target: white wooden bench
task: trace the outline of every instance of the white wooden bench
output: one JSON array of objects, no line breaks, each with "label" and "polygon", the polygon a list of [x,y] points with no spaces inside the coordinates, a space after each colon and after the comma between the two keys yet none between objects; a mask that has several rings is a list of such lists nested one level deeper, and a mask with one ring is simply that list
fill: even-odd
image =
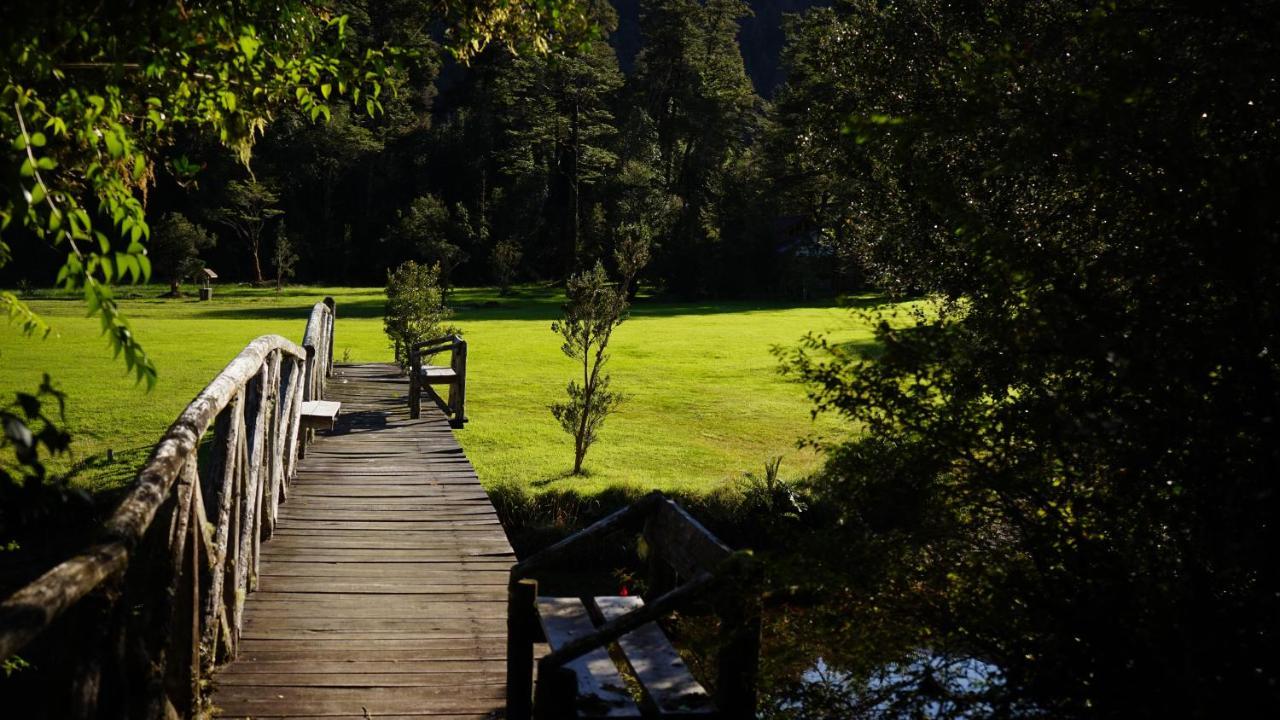
[{"label": "white wooden bench", "polygon": [[301,426],[305,429],[327,429],[331,430],[335,427],[337,418],[340,412],[340,403],[333,401],[314,400],[301,402]]},{"label": "white wooden bench", "polygon": [[[422,395],[424,391],[441,409],[447,416],[452,427],[463,428],[467,420],[465,410],[467,342],[460,335],[450,335],[414,344],[408,348],[410,385],[409,394],[410,417],[417,420],[420,416]],[[425,364],[422,359],[446,351],[450,353],[450,366]],[[441,385],[449,386],[448,401],[444,400],[432,387]]]}]

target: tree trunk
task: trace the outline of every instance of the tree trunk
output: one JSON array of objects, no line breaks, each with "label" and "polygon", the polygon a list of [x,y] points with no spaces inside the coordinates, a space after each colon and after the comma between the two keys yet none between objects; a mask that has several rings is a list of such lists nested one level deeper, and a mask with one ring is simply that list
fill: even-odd
[{"label": "tree trunk", "polygon": [[577,475],[581,474],[581,469],[587,450],[586,431],[595,387],[593,375],[590,371],[590,345],[583,349],[583,395],[582,406],[579,424],[575,436],[575,462],[573,474]]},{"label": "tree trunk", "polygon": [[580,166],[579,106],[575,98],[571,123],[571,148],[572,166],[571,170],[572,222],[572,249],[569,273],[573,272],[581,265],[579,256],[581,251],[579,197]]},{"label": "tree trunk", "polygon": [[260,261],[260,237],[255,234],[250,239],[251,250],[252,254],[255,284],[259,286],[263,285],[265,282]]}]

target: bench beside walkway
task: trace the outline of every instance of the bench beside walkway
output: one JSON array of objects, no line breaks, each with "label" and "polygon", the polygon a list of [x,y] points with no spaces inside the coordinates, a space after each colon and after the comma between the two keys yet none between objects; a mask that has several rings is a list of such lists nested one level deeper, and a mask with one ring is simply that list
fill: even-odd
[{"label": "bench beside walkway", "polygon": [[327,385],[325,398],[343,404],[335,431],[320,436],[301,460],[270,542],[263,543],[258,590],[249,596],[237,659],[214,674],[213,706],[221,717],[352,717],[426,716],[452,719],[487,718],[504,706],[507,578],[515,557],[494,510],[442,412],[431,406],[411,420],[404,393],[407,383],[394,365],[338,365]]}]

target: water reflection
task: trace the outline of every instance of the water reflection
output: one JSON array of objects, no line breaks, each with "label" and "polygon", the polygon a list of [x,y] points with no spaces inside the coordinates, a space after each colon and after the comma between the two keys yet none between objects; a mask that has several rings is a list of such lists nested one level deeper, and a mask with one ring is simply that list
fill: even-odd
[{"label": "water reflection", "polygon": [[917,650],[900,662],[890,663],[863,677],[832,666],[822,657],[818,657],[811,667],[803,672],[797,682],[775,688],[765,702],[765,717],[778,720],[830,720],[852,718],[899,720],[927,718],[933,720],[965,720],[990,717],[997,712],[992,699],[1001,695],[1006,681],[998,666],[972,657]]}]

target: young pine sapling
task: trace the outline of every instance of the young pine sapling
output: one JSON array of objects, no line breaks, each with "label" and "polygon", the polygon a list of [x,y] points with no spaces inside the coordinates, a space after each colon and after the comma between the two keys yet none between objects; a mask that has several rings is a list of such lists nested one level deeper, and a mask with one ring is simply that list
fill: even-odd
[{"label": "young pine sapling", "polygon": [[286,228],[284,220],[281,220],[276,229],[276,235],[272,258],[275,271],[275,277],[276,293],[280,292],[285,281],[294,276],[296,263],[299,258],[294,249],[293,243]]},{"label": "young pine sapling", "polygon": [[570,276],[567,285],[568,302],[563,306],[563,317],[551,326],[563,338],[562,351],[581,365],[581,382],[572,379],[567,386],[568,401],[553,404],[550,409],[565,431],[574,437],[575,452],[573,474],[581,474],[583,462],[589,448],[598,438],[598,432],[606,417],[620,405],[624,396],[609,389],[610,376],[602,371],[608,359],[607,350],[613,330],[625,320],[627,307],[625,290],[615,287],[610,281],[602,265],[598,262],[593,269]]}]

